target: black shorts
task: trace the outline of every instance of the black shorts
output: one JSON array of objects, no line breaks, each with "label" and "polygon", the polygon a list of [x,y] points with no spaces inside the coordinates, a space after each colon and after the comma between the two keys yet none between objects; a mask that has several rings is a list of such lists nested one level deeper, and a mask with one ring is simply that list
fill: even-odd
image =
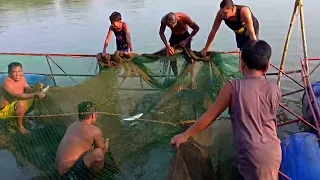
[{"label": "black shorts", "polygon": [[[187,30],[185,33],[181,35],[171,34],[171,36],[169,40],[170,46],[178,45],[179,43],[189,37],[190,34]],[[191,39],[186,45],[187,48],[191,49]]]},{"label": "black shorts", "polygon": [[[250,37],[247,35],[236,34],[235,33],[237,46],[240,50],[244,44],[249,40],[250,40]],[[258,38],[258,34],[256,34],[257,40]]]},{"label": "black shorts", "polygon": [[71,169],[60,178],[63,180],[88,180],[93,179],[93,173],[92,169],[87,167],[84,162],[83,157],[83,156],[79,158]]},{"label": "black shorts", "polygon": [[125,48],[117,47],[117,51],[128,52],[129,52],[129,48],[127,47]]}]

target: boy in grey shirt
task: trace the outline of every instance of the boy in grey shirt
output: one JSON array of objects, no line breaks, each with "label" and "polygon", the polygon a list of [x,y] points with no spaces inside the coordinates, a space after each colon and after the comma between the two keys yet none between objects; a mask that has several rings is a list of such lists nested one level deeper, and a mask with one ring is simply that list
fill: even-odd
[{"label": "boy in grey shirt", "polygon": [[280,141],[277,136],[277,132],[276,111],[281,99],[281,92],[277,86],[269,82],[264,78],[264,74],[267,72],[272,51],[268,43],[262,40],[249,40],[243,47],[240,54],[241,60],[240,64],[242,73],[244,78],[230,81],[222,88],[214,104],[209,107],[206,113],[202,115],[200,119],[186,131],[173,137],[170,143],[179,147],[179,144],[184,143],[192,136],[202,131],[215,121],[228,106],[231,118],[233,132],[236,145],[238,170],[245,180],[277,180],[282,156]]}]

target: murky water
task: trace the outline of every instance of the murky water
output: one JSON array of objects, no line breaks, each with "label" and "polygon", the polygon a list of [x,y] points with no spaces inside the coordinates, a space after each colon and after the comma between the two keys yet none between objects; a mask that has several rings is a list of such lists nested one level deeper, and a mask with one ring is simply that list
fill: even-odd
[{"label": "murky water", "polygon": [[[146,0],[125,0],[121,1],[111,0],[56,0],[52,1],[44,0],[12,0],[8,1],[0,0],[0,52],[22,52],[45,53],[64,53],[95,54],[101,51],[109,25],[109,15],[115,10],[122,13],[124,21],[129,24],[133,41],[133,47],[136,52],[151,53],[162,48],[163,44],[158,34],[161,17],[171,11],[175,12],[179,11],[187,13],[200,26],[200,30],[193,40],[193,49],[201,51],[205,43],[219,5],[218,1],[201,0],[195,1],[169,0],[158,1]],[[293,8],[294,1],[264,0],[252,1],[236,0],[237,4],[244,4],[249,6],[260,22],[260,38],[268,41],[273,49],[272,63],[278,65],[280,60]],[[309,56],[320,56],[318,45],[320,28],[316,22],[318,15],[316,11],[320,1],[306,1],[304,5],[307,41]],[[300,64],[298,60],[302,57],[302,49],[300,28],[296,26],[293,32],[286,66],[286,70],[300,69]],[[4,72],[8,63],[13,60],[22,62],[27,72],[49,73],[45,59],[40,58],[32,59],[13,57],[1,57],[0,71]],[[90,58],[76,61],[61,57],[58,61],[66,72],[75,74],[88,73],[93,73],[95,69],[95,61]],[[232,31],[222,24],[211,50],[231,51],[236,49],[235,39]],[[285,81],[284,85],[287,90],[298,87],[290,81]],[[115,51],[115,42],[114,37],[107,51],[111,52]],[[13,170],[18,173],[18,163],[8,160],[0,159],[11,165],[17,164],[17,168]],[[9,156],[7,151],[0,151],[0,157]],[[8,178],[21,178],[21,174],[17,173],[16,175]],[[314,77],[317,77],[319,73],[315,72]],[[168,30],[166,34],[168,38],[170,34]],[[296,25],[301,24],[296,21]],[[299,75],[294,76],[299,79]],[[0,175],[4,171],[0,170]],[[58,72],[57,68],[53,70]]]},{"label": "murky water", "polygon": [[[199,50],[204,46],[207,36],[212,25],[215,14],[218,9],[219,3],[207,0],[192,1],[182,5],[183,1],[179,0],[166,0],[162,1],[140,0],[127,0],[123,1],[107,0],[56,0],[52,1],[44,0],[27,0],[23,1],[15,0],[0,2],[0,19],[1,23],[0,30],[0,37],[2,41],[0,48],[1,52],[75,53],[94,54],[102,50],[103,44],[109,25],[109,15],[116,10],[122,13],[124,21],[128,23],[130,27],[133,41],[134,50],[138,52],[153,52],[163,47],[163,45],[158,34],[159,25],[161,17],[168,12],[173,11],[181,11],[186,13],[192,17],[200,26],[200,31],[194,38],[193,45],[194,49]],[[272,0],[260,2],[239,0],[237,4],[244,4],[248,5],[259,20],[261,27],[260,38],[266,40],[272,45],[274,52],[272,60],[275,63],[279,61],[283,47],[293,7],[293,1],[282,1]],[[317,35],[320,29],[315,22],[317,14],[313,7],[319,6],[319,2],[315,1],[307,1],[304,6],[309,56],[319,56],[317,43],[320,39]],[[216,50],[227,51],[236,49],[234,34],[223,23],[212,48]],[[293,67],[301,52],[297,52],[297,48],[301,49],[301,45],[297,43],[298,32],[294,31],[292,36],[293,40],[290,47],[289,62],[290,66]],[[114,38],[108,50],[111,52],[115,51]]]}]

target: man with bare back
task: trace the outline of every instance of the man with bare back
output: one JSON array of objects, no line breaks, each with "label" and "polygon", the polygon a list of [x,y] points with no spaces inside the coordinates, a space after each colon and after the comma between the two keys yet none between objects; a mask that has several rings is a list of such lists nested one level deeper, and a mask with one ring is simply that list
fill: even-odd
[{"label": "man with bare back", "polygon": [[0,88],[0,119],[7,119],[11,116],[18,116],[17,122],[19,131],[23,134],[27,134],[29,131],[23,127],[23,120],[26,113],[29,110],[33,103],[33,98],[36,97],[42,98],[45,97],[45,93],[37,92],[30,93],[33,91],[27,82],[23,74],[23,69],[21,64],[17,62],[13,62],[8,65],[8,77],[4,80],[3,84]]},{"label": "man with bare back", "polygon": [[[186,47],[190,49],[191,47],[191,42],[192,38],[196,35],[199,30],[199,26],[186,14],[181,12],[176,13],[170,12],[163,17],[161,21],[161,24],[159,32],[160,37],[168,51],[170,55],[174,55],[174,49],[172,46],[178,45],[182,47]],[[172,31],[171,36],[168,43],[164,34],[165,30],[167,25],[171,30]],[[178,75],[177,62],[173,60],[170,64],[174,73],[177,78]],[[188,27],[189,27],[194,30],[190,34],[188,31]]]},{"label": "man with bare back", "polygon": [[68,128],[59,146],[56,156],[56,167],[59,174],[64,179],[93,179],[93,173],[97,173],[103,168],[104,164],[105,154],[108,150],[108,139],[104,143],[103,135],[101,131],[95,124],[97,118],[96,107],[93,103],[88,101],[84,101],[78,105],[79,121],[72,123]]}]

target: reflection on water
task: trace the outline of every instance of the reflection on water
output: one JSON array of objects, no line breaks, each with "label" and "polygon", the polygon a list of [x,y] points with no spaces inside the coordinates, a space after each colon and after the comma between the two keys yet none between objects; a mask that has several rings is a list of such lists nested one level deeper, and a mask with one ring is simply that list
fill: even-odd
[{"label": "reflection on water", "polygon": [[37,173],[32,169],[28,169],[28,167],[26,164],[22,165],[10,151],[6,150],[0,150],[0,166],[1,172],[5,172],[6,173],[1,173],[2,178],[5,179],[29,179],[35,177],[36,177]]}]

